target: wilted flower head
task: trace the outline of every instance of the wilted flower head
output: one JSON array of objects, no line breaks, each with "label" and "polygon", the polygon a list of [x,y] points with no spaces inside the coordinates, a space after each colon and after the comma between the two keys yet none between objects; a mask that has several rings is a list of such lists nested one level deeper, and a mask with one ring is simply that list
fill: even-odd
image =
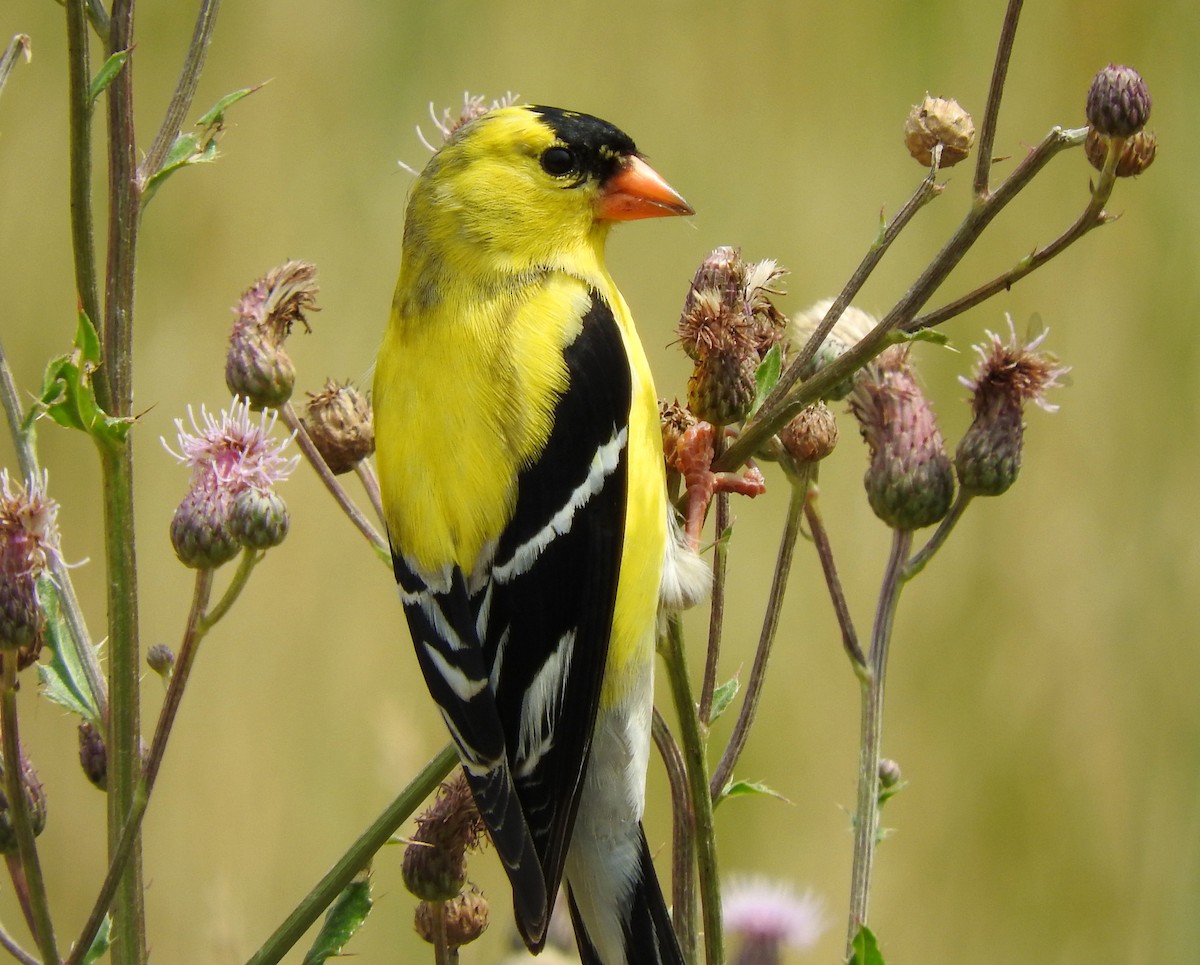
[{"label": "wilted flower head", "polygon": [[1045,400],[1045,392],[1062,384],[1059,380],[1070,370],[1051,355],[1038,352],[1048,330],[1024,343],[1018,338],[1012,319],[1008,316],[1010,335],[1007,341],[988,330],[986,344],[974,346],[980,360],[973,378],[960,377],[960,381],[972,391],[973,422],[958,445],[955,462],[960,484],[965,491],[978,495],[1000,495],[1015,482],[1020,469],[1024,431],[1023,412],[1025,403],[1032,402],[1050,413],[1058,408]]},{"label": "wilted flower head", "polygon": [[922,102],[912,107],[905,124],[905,143],[911,155],[920,163],[927,166],[932,163],[933,148],[941,144],[940,167],[949,167],[968,157],[975,139],[975,127],[971,116],[953,99],[936,98],[927,94]]},{"label": "wilted flower head", "polygon": [[[877,320],[866,312],[852,305],[844,310],[816,352],[805,374],[806,378],[830,364],[864,338],[877,324]],[[788,336],[790,353],[800,351],[818,329],[833,303],[834,299],[828,298],[819,301],[793,318]],[[852,375],[825,394],[824,398],[835,401],[846,397],[854,383]]]},{"label": "wilted flower head", "polygon": [[[37,774],[23,747],[19,746],[18,750],[20,781],[34,836],[40,835],[46,824],[46,796]],[[10,762],[0,758],[0,853],[11,856],[17,852],[17,835],[6,787],[5,775]]]},{"label": "wilted flower head", "polygon": [[[271,493],[274,484],[286,478],[295,468],[299,457],[285,458],[283,453],[290,441],[269,438],[277,416],[263,412],[252,419],[248,403],[236,398],[229,410],[215,417],[202,407],[199,422],[189,406],[192,433],[184,428],[183,419],[176,419],[179,452],[171,449],[164,440],[164,448],[179,460],[193,468],[189,490],[172,519],[171,536],[177,555],[187,565],[199,568],[214,567],[234,557],[242,545],[260,546],[245,542],[245,532],[253,526],[235,527],[232,520],[240,497],[245,492]],[[281,501],[277,496],[262,502],[264,511],[278,516]]]},{"label": "wilted flower head", "polygon": [[332,380],[327,380],[324,390],[310,397],[303,422],[306,432],[335,476],[347,472],[376,450],[372,409],[368,400],[349,383],[340,384]]},{"label": "wilted flower head", "polygon": [[434,944],[435,915],[440,912],[443,917],[447,945],[452,949],[457,949],[477,939],[487,928],[489,921],[489,905],[483,893],[473,886],[443,902],[419,901],[414,918],[414,927],[420,937],[430,944]]},{"label": "wilted flower head", "polygon": [[293,260],[271,270],[244,292],[239,303],[233,310],[236,316],[231,335],[226,364],[226,383],[232,394],[246,399],[256,409],[281,405],[290,398],[295,383],[295,368],[283,345],[294,324],[299,323],[311,331],[304,312],[316,311],[316,268],[312,264]]},{"label": "wilted flower head", "polygon": [[697,418],[721,426],[744,420],[755,398],[755,372],[768,350],[782,339],[786,320],[770,297],[781,292],[779,281],[786,272],[770,259],[752,263],[745,262],[737,248],[721,247],[710,253],[698,268],[688,292],[677,330],[683,349],[695,363],[688,387],[688,406]]},{"label": "wilted flower head", "polygon": [[0,470],[0,648],[18,648],[17,667],[22,668],[36,661],[41,648],[44,618],[37,594],[37,578],[56,561],[60,561],[57,520],[58,504],[47,495],[48,476],[32,477],[27,484],[12,482],[6,470]]},{"label": "wilted flower head", "polygon": [[[456,112],[448,107],[438,113],[433,103],[429,104],[429,113],[435,128],[439,133],[443,143],[448,140],[461,128],[471,121],[494,109],[511,106],[519,102],[519,95],[510,92],[489,102],[484,95],[473,95],[464,90],[462,107]],[[436,153],[439,148],[426,137],[420,125],[416,125],[417,137],[430,152]],[[402,161],[398,164],[413,176],[420,173],[414,168]]]},{"label": "wilted flower head", "polygon": [[870,450],[870,462],[864,480],[872,510],[886,523],[895,529],[914,530],[939,522],[948,511],[953,497],[954,482],[949,459],[932,410],[917,382],[907,346],[893,346],[862,370],[849,397],[851,411],[857,419]]},{"label": "wilted flower head", "polygon": [[[1121,142],[1114,172],[1117,177],[1132,177],[1143,173],[1155,160],[1157,149],[1157,139],[1154,133],[1143,128]],[[1093,128],[1088,131],[1084,144],[1085,153],[1089,161],[1096,170],[1103,172],[1112,141]]]},{"label": "wilted flower head", "polygon": [[446,901],[460,894],[466,882],[466,853],[478,846],[484,835],[484,826],[467,783],[460,772],[454,779],[441,785],[434,803],[417,819],[417,828],[405,852],[402,869],[405,883],[411,893],[427,901]]},{"label": "wilted flower head", "polygon": [[776,965],[781,962],[783,948],[805,951],[814,947],[828,926],[824,909],[824,901],[809,889],[799,896],[789,883],[758,877],[732,880],[725,890],[722,903],[722,913],[727,933],[740,939],[740,945],[732,961],[733,965]]}]

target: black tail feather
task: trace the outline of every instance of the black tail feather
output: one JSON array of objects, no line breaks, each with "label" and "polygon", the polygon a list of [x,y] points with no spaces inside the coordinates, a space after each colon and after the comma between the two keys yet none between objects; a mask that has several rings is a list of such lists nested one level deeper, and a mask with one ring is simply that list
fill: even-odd
[{"label": "black tail feather", "polygon": [[568,891],[570,910],[582,965],[686,965],[684,960],[656,874],[644,831],[640,831],[640,853],[639,872],[630,899],[624,924],[626,963],[604,962],[589,938],[572,894]]}]

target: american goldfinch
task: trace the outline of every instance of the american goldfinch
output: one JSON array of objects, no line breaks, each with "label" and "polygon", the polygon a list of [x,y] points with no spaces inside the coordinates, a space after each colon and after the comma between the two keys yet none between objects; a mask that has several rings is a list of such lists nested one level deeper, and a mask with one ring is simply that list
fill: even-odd
[{"label": "american goldfinch", "polygon": [[649,366],[625,302],[604,265],[605,238],[616,221],[693,213],[689,205],[642,159],[629,136],[597,117],[549,107],[521,106],[492,110],[455,131],[415,181],[407,209],[401,271],[373,382],[378,469],[396,579],[421,670],[454,740],[477,804],[513,888],[516,923],[529,949],[540,950],[563,873],[583,962],[622,965],[683,963],[641,826],[650,738],[656,612],[670,529],[656,397]]}]

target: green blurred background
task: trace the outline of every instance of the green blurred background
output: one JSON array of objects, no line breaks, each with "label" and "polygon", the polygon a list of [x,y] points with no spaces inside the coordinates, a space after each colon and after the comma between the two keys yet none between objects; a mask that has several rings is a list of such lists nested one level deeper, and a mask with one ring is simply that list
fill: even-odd
[{"label": "green blurred background", "polygon": [[[1198,10],[1193,2],[1029,3],[1017,41],[995,152],[1016,157],[1055,125],[1080,126],[1090,77],[1110,60],[1137,65],[1153,90],[1160,157],[1146,176],[1119,185],[1109,209],[1123,216],[1005,294],[946,326],[959,354],[922,346],[919,364],[952,443],[968,422],[956,376],[974,364],[967,347],[1011,313],[1021,328],[1035,312],[1052,328],[1047,346],[1073,367],[1073,386],[1054,394],[1060,413],[1031,412],[1024,475],[1006,499],[976,503],[940,557],[904,595],[894,641],[884,748],[912,782],[883,815],[895,832],[880,850],[871,916],[889,962],[1058,963],[1195,962],[1200,938],[1200,652],[1195,631],[1200,583],[1196,224]],[[166,528],[187,476],[160,447],[189,406],[228,404],[222,371],[231,304],[259,273],[293,256],[319,265],[323,311],[289,343],[303,389],[318,390],[327,375],[367,384],[395,278],[408,177],[395,163],[423,164],[428,103],[457,106],[464,90],[583,109],[619,123],[698,210],[694,219],[636,224],[615,233],[609,263],[637,317],[664,395],[682,394],[688,370],[671,334],[693,267],[712,246],[731,243],[791,268],[789,313],[837,292],[873,237],[881,208],[894,213],[923,174],[900,144],[904,114],[928,89],[981,116],[1003,4],[958,2],[660,3],[320,3],[225,3],[193,116],[231,89],[272,81],[232,112],[219,163],[185,172],[162,189],[143,220],[136,321],[137,503],[144,645],[179,642],[193,578],[172,556]],[[305,469],[285,486],[294,528],[202,650],[145,827],[149,930],[154,962],[241,962],[445,738],[411,657],[390,577]],[[758,728],[738,775],[774,786],[792,802],[737,799],[718,811],[721,865],[729,872],[765,874],[823,894],[832,928],[807,961],[840,961],[858,737],[858,697],[810,547],[800,551]],[[0,38],[31,33],[35,59],[16,68],[0,102],[0,333],[22,387],[33,391],[48,357],[67,349],[75,324],[66,199],[65,47],[61,8],[42,0],[0,6]],[[104,870],[103,801],[76,764],[75,723],[24,688],[26,740],[50,797],[42,851],[64,942],[80,925]],[[1084,205],[1090,168],[1076,151],[1060,157],[998,221],[933,302],[961,293],[1055,236]],[[72,561],[93,633],[104,634],[97,460],[82,437],[46,425],[38,437]],[[852,605],[865,633],[888,539],[862,499],[863,447],[844,416],[842,445],[823,471],[824,507]],[[723,676],[749,665],[785,505],[784,485],[771,470],[772,493],[738,505]],[[135,63],[139,141],[149,145],[190,35],[194,4],[142,3]],[[946,195],[916,219],[856,301],[870,312],[886,310],[943,241],[967,205],[970,171],[950,171]],[[364,962],[429,961],[411,934],[411,907],[392,848],[375,863],[377,911],[350,949]],[[472,870],[493,901],[493,927],[463,961],[495,962],[509,946],[508,896],[493,857],[485,853]],[[651,840],[667,840],[662,774],[652,765]],[[164,688],[147,673],[143,725],[149,733]],[[0,917],[23,936],[9,886],[0,888]],[[692,623],[693,662],[699,664],[700,621]]]}]

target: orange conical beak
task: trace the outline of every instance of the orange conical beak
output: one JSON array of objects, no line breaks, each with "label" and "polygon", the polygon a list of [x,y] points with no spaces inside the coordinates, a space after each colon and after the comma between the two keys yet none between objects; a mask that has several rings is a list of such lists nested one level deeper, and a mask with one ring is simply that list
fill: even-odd
[{"label": "orange conical beak", "polygon": [[606,180],[601,188],[597,203],[596,216],[599,220],[633,220],[646,218],[693,214],[694,210],[661,176],[639,157],[632,155],[618,172]]}]

